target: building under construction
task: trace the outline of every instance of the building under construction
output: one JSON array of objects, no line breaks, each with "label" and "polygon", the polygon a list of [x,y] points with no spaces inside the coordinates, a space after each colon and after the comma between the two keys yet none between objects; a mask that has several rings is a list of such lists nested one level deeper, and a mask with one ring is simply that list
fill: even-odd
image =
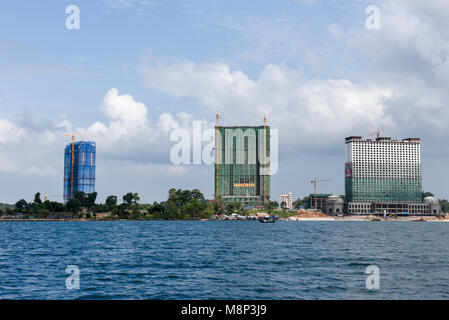
[{"label": "building under construction", "polygon": [[316,194],[310,193],[308,199],[308,208],[311,208],[323,211],[326,201],[331,194]]},{"label": "building under construction", "polygon": [[218,126],[218,116],[217,114],[216,138],[215,142],[216,150],[215,154],[216,158],[215,173],[215,198],[219,197],[227,202],[239,202],[249,206],[260,206],[269,201],[270,197],[270,129],[268,125],[258,126],[227,126],[229,127]]},{"label": "building under construction", "polygon": [[66,146],[64,156],[64,191],[63,193],[64,201],[67,201],[72,198],[77,191],[82,191],[87,194],[95,192],[95,177],[96,155],[96,146],[95,142],[89,141],[82,141],[78,142],[72,142]]}]

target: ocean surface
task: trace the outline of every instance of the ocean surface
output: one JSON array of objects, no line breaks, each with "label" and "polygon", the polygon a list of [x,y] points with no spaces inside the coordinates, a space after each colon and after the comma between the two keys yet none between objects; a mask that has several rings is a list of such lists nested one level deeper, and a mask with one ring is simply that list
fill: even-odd
[{"label": "ocean surface", "polygon": [[[415,222],[279,222],[272,224],[263,224],[256,221],[127,221],[91,222],[78,221],[74,222],[0,222],[0,299],[449,299],[449,223]],[[367,290],[365,268],[375,264],[379,269],[379,289]],[[79,269],[79,289],[67,290],[66,279],[71,275],[65,272],[68,265],[76,265]]]}]

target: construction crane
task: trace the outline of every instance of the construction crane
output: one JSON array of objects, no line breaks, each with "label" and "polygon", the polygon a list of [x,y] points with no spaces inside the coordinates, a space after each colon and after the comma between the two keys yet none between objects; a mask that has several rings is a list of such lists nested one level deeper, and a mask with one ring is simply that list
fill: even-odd
[{"label": "construction crane", "polygon": [[315,178],[310,182],[314,184],[314,206],[316,211],[317,209],[317,194],[316,190],[317,184],[318,182],[322,182],[331,181],[331,179],[328,179],[318,180]]},{"label": "construction crane", "polygon": [[72,142],[71,159],[71,187],[70,198],[73,198],[74,196],[74,168],[75,154],[74,150],[75,146],[75,135],[73,134],[68,134],[64,135],[67,137],[71,137],[72,138]]},{"label": "construction crane", "polygon": [[[266,127],[267,119],[265,113],[264,116],[264,140],[263,144],[264,148],[263,155],[263,161],[264,167],[266,164],[265,160],[266,152]],[[266,169],[264,168],[263,182],[264,183],[263,188],[264,191],[263,200],[264,205],[266,202],[266,186],[267,188],[266,181],[267,174],[265,171]]]}]

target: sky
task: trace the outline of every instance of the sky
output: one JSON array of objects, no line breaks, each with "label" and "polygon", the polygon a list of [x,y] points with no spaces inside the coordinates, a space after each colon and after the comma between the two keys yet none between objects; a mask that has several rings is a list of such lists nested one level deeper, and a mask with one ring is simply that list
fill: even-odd
[{"label": "sky", "polygon": [[[163,0],[34,1],[10,0],[1,2],[0,19],[0,203],[14,203],[22,198],[31,201],[35,193],[47,194],[50,200],[62,201],[64,147],[71,140],[64,135],[73,132],[79,140],[97,141],[96,191],[101,202],[109,195],[121,196],[128,192],[138,192],[143,203],[165,200],[170,188],[200,189],[208,199],[213,197],[214,166],[209,163],[175,165],[169,155],[176,144],[170,137],[177,128],[192,132],[193,121],[200,121],[203,131],[214,126],[216,112],[220,113],[220,125],[262,125],[265,113],[271,129],[278,129],[278,169],[271,179],[273,200],[278,200],[280,194],[292,192],[294,200],[313,192],[312,178],[332,180],[318,185],[318,192],[344,194],[345,136],[360,135],[368,138],[380,128],[384,136],[396,138],[421,137],[423,188],[441,198],[449,198],[449,173],[447,169],[449,130],[449,6],[438,0],[390,0],[374,1],[352,0],[226,0]],[[65,10],[70,4],[79,7],[79,29],[67,28],[66,21],[72,15]],[[377,7],[376,27],[369,6]]]}]

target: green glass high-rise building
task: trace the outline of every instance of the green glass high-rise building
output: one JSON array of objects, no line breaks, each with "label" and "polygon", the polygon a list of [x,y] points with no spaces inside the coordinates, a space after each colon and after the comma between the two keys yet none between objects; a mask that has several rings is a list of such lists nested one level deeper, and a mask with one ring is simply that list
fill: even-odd
[{"label": "green glass high-rise building", "polygon": [[215,166],[215,198],[219,197],[227,202],[239,202],[249,206],[260,206],[269,201],[270,197],[270,130],[269,126],[215,126],[216,135],[215,140],[216,147],[215,152],[216,161]]}]

